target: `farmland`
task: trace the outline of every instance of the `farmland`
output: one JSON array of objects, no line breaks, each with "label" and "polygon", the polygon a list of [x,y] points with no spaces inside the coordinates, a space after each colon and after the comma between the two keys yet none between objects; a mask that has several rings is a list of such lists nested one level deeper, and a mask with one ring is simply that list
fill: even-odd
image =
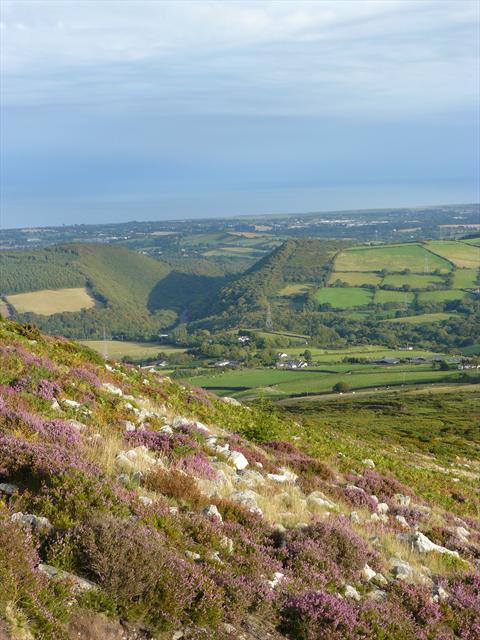
[{"label": "farmland", "polygon": [[343,364],[330,364],[324,368],[312,367],[300,370],[256,369],[249,369],[199,376],[188,379],[191,384],[202,386],[219,394],[243,398],[248,398],[266,395],[270,397],[283,397],[307,394],[330,393],[334,384],[341,382],[346,383],[351,390],[399,385],[428,384],[439,382],[460,380],[460,372],[455,370],[443,371],[433,369],[431,364],[403,364],[392,366],[369,364]]},{"label": "farmland", "polygon": [[80,342],[101,354],[112,359],[121,359],[125,357],[137,360],[152,358],[157,357],[160,352],[167,354],[172,353],[182,353],[186,349],[164,345],[159,343],[126,341],[114,340],[84,340]]},{"label": "farmland", "polygon": [[428,249],[436,254],[445,258],[457,266],[463,268],[478,268],[480,261],[480,249],[462,242],[448,241],[432,241],[427,243]]},{"label": "farmland", "polygon": [[412,292],[389,290],[378,289],[375,293],[375,303],[382,304],[393,302],[402,305],[407,304],[411,304],[415,298],[415,294]]},{"label": "farmland", "polygon": [[446,289],[444,290],[432,291],[428,291],[422,292],[418,294],[418,298],[420,302],[443,302],[451,300],[460,300],[464,298],[467,294],[460,290]]},{"label": "farmland", "polygon": [[365,284],[372,285],[376,285],[380,284],[382,280],[381,276],[373,272],[340,272],[336,271],[331,273],[329,280],[329,285],[339,280],[351,286],[360,286]]},{"label": "farmland", "polygon": [[95,302],[84,287],[78,287],[74,288],[65,288],[56,290],[48,289],[37,291],[22,293],[6,296],[8,303],[19,313],[35,313],[40,315],[49,316],[57,313],[68,312],[77,312],[83,309],[91,308],[95,306]]},{"label": "farmland", "polygon": [[442,312],[436,313],[427,313],[419,315],[409,316],[394,318],[390,318],[384,321],[386,322],[395,323],[420,324],[436,322],[441,322],[455,316],[455,314]]},{"label": "farmland", "polygon": [[383,278],[382,283],[384,285],[400,288],[407,285],[413,289],[423,289],[428,287],[441,285],[444,283],[444,279],[439,276],[432,274],[404,273],[406,274],[388,274]]},{"label": "farmland", "polygon": [[351,308],[364,305],[368,305],[372,300],[373,295],[372,290],[352,287],[334,287],[330,288],[323,288],[318,291],[316,295],[317,301],[321,304],[329,303],[335,308]]},{"label": "farmland", "polygon": [[453,287],[456,289],[469,288],[473,288],[477,287],[478,269],[458,269],[454,272],[453,283]]},{"label": "farmland", "polygon": [[289,284],[285,286],[277,292],[277,295],[281,297],[288,297],[300,295],[306,293],[311,283],[303,283],[299,284]]},{"label": "farmland", "polygon": [[427,261],[429,272],[437,269],[441,272],[447,272],[451,270],[451,264],[442,257],[432,253],[421,245],[412,243],[411,244],[388,245],[377,247],[357,247],[346,249],[335,258],[334,266],[336,271],[381,271],[385,269],[389,271],[398,272],[407,269],[421,273],[425,272]]}]

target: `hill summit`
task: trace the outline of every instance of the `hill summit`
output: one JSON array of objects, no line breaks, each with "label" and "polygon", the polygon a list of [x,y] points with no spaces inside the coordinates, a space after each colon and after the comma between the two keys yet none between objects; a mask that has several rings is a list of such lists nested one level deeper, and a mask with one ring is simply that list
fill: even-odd
[{"label": "hill summit", "polygon": [[[123,638],[289,640],[414,640],[472,640],[480,634],[480,527],[476,488],[480,471],[476,444],[466,448],[471,454],[442,467],[442,459],[384,439],[374,447],[335,429],[334,412],[328,429],[314,431],[304,420],[260,406],[245,406],[229,398],[220,399],[202,390],[179,385],[157,372],[104,360],[93,352],[66,339],[44,336],[35,327],[0,319],[0,618],[4,621],[0,631],[8,638],[112,640]],[[403,407],[379,403],[381,411],[397,416]]]}]

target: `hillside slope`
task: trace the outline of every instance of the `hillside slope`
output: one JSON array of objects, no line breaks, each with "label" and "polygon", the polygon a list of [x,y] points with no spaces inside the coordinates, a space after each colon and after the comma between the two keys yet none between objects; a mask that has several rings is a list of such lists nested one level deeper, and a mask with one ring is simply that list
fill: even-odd
[{"label": "hillside slope", "polygon": [[[385,426],[388,414],[396,421],[403,407],[370,403],[369,410],[384,413],[383,437],[367,443],[335,422],[335,405],[327,428],[316,429],[303,418],[217,398],[200,389],[180,386],[154,372],[103,361],[98,355],[67,340],[43,336],[34,328],[0,320],[0,614],[8,638],[82,639],[132,638],[344,640],[474,640],[480,628],[480,532],[478,491],[480,439],[470,432],[458,452],[433,449],[429,454],[404,440],[390,442]],[[467,404],[461,406],[466,420],[471,410]]]}]

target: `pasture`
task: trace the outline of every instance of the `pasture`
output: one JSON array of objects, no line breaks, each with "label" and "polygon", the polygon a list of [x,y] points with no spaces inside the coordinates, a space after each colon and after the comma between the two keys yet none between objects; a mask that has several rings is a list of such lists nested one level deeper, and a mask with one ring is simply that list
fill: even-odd
[{"label": "pasture", "polygon": [[8,303],[14,308],[17,313],[33,313],[48,316],[58,313],[69,312],[77,312],[83,309],[91,308],[95,306],[95,301],[83,286],[75,288],[65,288],[56,290],[50,289],[45,289],[33,292],[22,293],[6,296]]},{"label": "pasture", "polygon": [[400,272],[406,269],[423,274],[427,267],[429,272],[439,269],[443,273],[451,270],[451,265],[447,260],[426,250],[422,245],[413,243],[368,247],[355,247],[347,249],[336,256],[334,263],[335,271],[380,271],[384,269],[394,272]]},{"label": "pasture", "polygon": [[84,340],[80,342],[108,358],[121,360],[124,357],[141,360],[155,357],[161,352],[166,354],[173,353],[183,353],[185,349],[159,343],[126,341],[114,340]]},{"label": "pasture", "polygon": [[374,301],[379,304],[392,303],[397,303],[400,305],[405,304],[409,304],[413,303],[416,295],[412,292],[401,291],[391,290],[386,290],[378,289],[375,293]]},{"label": "pasture", "polygon": [[307,293],[309,287],[312,286],[311,283],[293,283],[284,286],[278,291],[276,295],[280,297],[293,297]]},{"label": "pasture", "polygon": [[447,259],[458,267],[463,268],[480,268],[480,248],[462,242],[454,241],[431,241],[426,244],[427,248],[434,253]]},{"label": "pasture", "polygon": [[421,324],[433,322],[440,322],[448,319],[455,316],[457,314],[453,313],[437,312],[439,313],[429,313],[425,314],[386,319],[384,322],[404,323],[411,324]]},{"label": "pasture", "polygon": [[382,279],[381,276],[373,272],[343,272],[335,271],[330,274],[329,285],[339,280],[350,286],[360,286],[365,284],[374,285],[379,285]]},{"label": "pasture", "polygon": [[460,300],[464,298],[467,294],[460,290],[455,290],[451,289],[449,290],[426,291],[418,294],[418,299],[420,303],[429,302],[443,302],[453,300]]},{"label": "pasture", "polygon": [[408,285],[413,289],[424,289],[432,286],[441,285],[445,282],[442,277],[432,274],[421,274],[409,273],[405,274],[387,274],[381,284],[400,288],[404,285]]},{"label": "pasture", "polygon": [[369,364],[364,365],[340,364],[330,366],[325,369],[312,368],[301,370],[260,369],[232,371],[211,375],[198,376],[189,379],[189,383],[209,389],[220,395],[228,395],[241,398],[250,398],[265,395],[279,397],[306,394],[329,393],[337,382],[345,382],[351,390],[407,384],[422,384],[449,381],[453,382],[461,376],[456,370],[446,372],[433,369],[430,364],[418,365],[404,364],[392,366]]},{"label": "pasture", "polygon": [[326,287],[319,290],[316,294],[316,300],[321,304],[329,303],[335,308],[350,308],[367,305],[371,303],[373,296],[373,291],[366,289],[351,287]]},{"label": "pasture", "polygon": [[477,280],[479,273],[478,269],[458,269],[454,272],[453,283],[453,287],[457,289],[474,288],[478,287]]}]

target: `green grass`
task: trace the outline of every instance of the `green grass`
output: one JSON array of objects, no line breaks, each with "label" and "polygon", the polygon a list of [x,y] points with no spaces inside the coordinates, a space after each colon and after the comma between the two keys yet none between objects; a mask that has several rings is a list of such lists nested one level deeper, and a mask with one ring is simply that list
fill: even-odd
[{"label": "green grass", "polygon": [[382,279],[381,276],[373,272],[360,272],[356,271],[350,272],[340,272],[336,271],[331,273],[329,280],[329,285],[337,281],[335,280],[340,280],[351,286],[359,286],[364,284],[379,285]]},{"label": "green grass", "polygon": [[91,308],[95,306],[95,301],[83,286],[76,288],[66,288],[55,290],[46,289],[38,291],[22,293],[6,296],[8,303],[19,313],[35,313],[40,315],[49,316],[57,313],[68,312],[77,312],[83,309]]},{"label": "green grass", "polygon": [[461,242],[453,241],[429,241],[426,245],[430,251],[447,259],[458,267],[467,268],[480,268],[480,248]]},{"label": "green grass", "polygon": [[373,294],[372,290],[353,287],[331,287],[329,288],[321,288],[316,294],[317,301],[321,304],[329,303],[335,308],[350,308],[367,305],[372,301]]},{"label": "green grass", "polygon": [[476,344],[465,347],[460,350],[462,354],[467,355],[476,355],[480,354],[480,344]]},{"label": "green grass", "polygon": [[157,343],[145,342],[106,340],[85,340],[79,342],[93,349],[99,353],[113,359],[120,359],[124,357],[135,359],[140,359],[156,357],[160,352],[165,353],[180,353],[185,352],[185,349]]},{"label": "green grass", "polygon": [[335,271],[380,271],[384,269],[394,272],[398,272],[408,269],[422,274],[428,259],[428,271],[438,269],[443,272],[451,271],[451,266],[449,262],[440,256],[434,255],[428,251],[420,244],[406,243],[407,244],[390,245],[371,247],[353,247],[342,252],[335,258]]},{"label": "green grass", "polygon": [[292,297],[300,295],[306,293],[308,290],[308,288],[313,285],[310,283],[293,283],[284,286],[278,291],[276,295],[280,297]]},{"label": "green grass", "polygon": [[382,284],[400,288],[404,285],[408,285],[413,289],[420,289],[427,288],[431,286],[440,285],[444,282],[444,279],[439,276],[431,274],[420,274],[411,273],[407,274],[390,274],[386,275],[382,282]]},{"label": "green grass", "polygon": [[401,317],[397,318],[390,318],[384,321],[387,322],[403,323],[412,324],[421,324],[433,322],[440,322],[448,319],[455,316],[455,313],[449,313],[439,312],[437,313],[433,313],[417,315]]},{"label": "green grass", "polygon": [[338,382],[346,382],[351,390],[403,384],[421,384],[459,379],[459,371],[444,372],[432,369],[431,364],[419,365],[402,364],[391,366],[370,364],[358,365],[343,363],[332,365],[320,370],[316,367],[300,370],[259,369],[232,371],[211,375],[198,376],[189,379],[189,383],[209,389],[220,395],[231,395],[239,397],[251,397],[260,396],[267,390],[269,395],[286,396],[293,395],[330,392],[333,386]]},{"label": "green grass", "polygon": [[387,290],[378,289],[375,293],[375,297],[374,299],[375,303],[382,304],[394,302],[400,305],[407,304],[411,304],[415,298],[415,294],[412,292],[397,291]]},{"label": "green grass", "polygon": [[462,240],[462,242],[475,246],[480,247],[480,237],[476,237],[474,238],[470,238]]},{"label": "green grass", "polygon": [[449,290],[444,290],[430,291],[422,292],[418,294],[418,299],[420,303],[427,302],[443,302],[451,300],[459,300],[463,299],[466,295],[464,291],[451,289]]},{"label": "green grass", "polygon": [[[343,349],[334,349],[328,350],[309,346],[308,348],[312,354],[314,362],[325,363],[337,363],[346,358],[354,357],[369,360],[375,360],[388,356],[402,358],[408,358],[422,356],[426,357],[439,355],[438,353],[426,350],[414,349],[410,351],[406,351],[398,349],[392,349],[379,345],[365,345],[363,346],[354,346]],[[305,351],[305,347],[289,347],[284,350],[291,356],[298,356]]]},{"label": "green grass", "polygon": [[457,289],[470,288],[475,288],[478,286],[477,281],[478,273],[478,269],[457,269],[454,273],[453,283],[453,287]]}]

